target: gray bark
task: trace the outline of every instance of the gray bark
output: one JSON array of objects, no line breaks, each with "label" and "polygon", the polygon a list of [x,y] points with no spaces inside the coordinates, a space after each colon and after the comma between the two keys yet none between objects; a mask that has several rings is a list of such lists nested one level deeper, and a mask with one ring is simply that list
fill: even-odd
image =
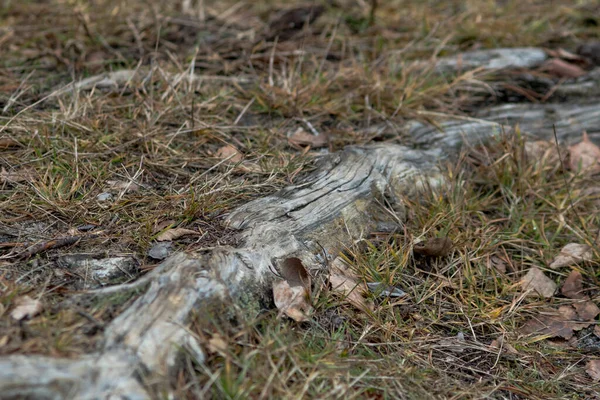
[{"label": "gray bark", "polygon": [[258,312],[261,302],[267,302],[273,281],[283,274],[287,260],[298,258],[314,278],[327,271],[327,258],[374,229],[382,222],[389,227],[390,216],[381,210],[380,202],[397,203],[399,193],[413,191],[424,185],[434,186],[439,183],[438,162],[446,156],[439,150],[415,150],[393,144],[364,147],[352,147],[323,159],[317,170],[308,176],[304,183],[286,188],[276,194],[251,202],[229,215],[229,223],[240,230],[244,245],[237,249],[219,248],[196,255],[177,254],[167,259],[144,280],[150,283],[145,293],[106,327],[104,344],[98,353],[73,360],[34,356],[8,356],[0,359],[0,392],[2,398],[21,398],[25,397],[53,399],[66,398],[90,399],[116,397],[143,399],[153,397],[147,382],[167,382],[177,369],[182,348],[202,362],[204,358],[203,344],[186,329],[193,315],[200,313],[199,320],[212,314],[234,318],[237,307],[247,315]]}]

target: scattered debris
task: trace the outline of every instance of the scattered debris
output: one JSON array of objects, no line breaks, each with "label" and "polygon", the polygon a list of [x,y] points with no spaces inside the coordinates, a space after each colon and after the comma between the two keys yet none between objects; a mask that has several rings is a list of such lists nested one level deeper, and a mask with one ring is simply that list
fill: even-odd
[{"label": "scattered debris", "polygon": [[25,295],[20,297],[15,300],[15,309],[11,313],[12,318],[19,321],[33,317],[40,313],[42,309],[42,303],[38,300]]},{"label": "scattered debris", "polygon": [[545,298],[549,298],[553,296],[556,290],[557,286],[555,282],[551,279],[546,276],[540,269],[536,267],[532,267],[528,272],[523,278],[520,283],[523,290],[528,292],[528,294],[537,294]]},{"label": "scattered debris", "polygon": [[577,171],[580,169],[584,172],[593,174],[600,173],[600,148],[590,141],[588,134],[584,130],[582,141],[575,145],[569,147],[569,166],[572,171]]},{"label": "scattered debris", "polygon": [[379,282],[367,282],[367,286],[370,291],[380,297],[403,297],[408,294],[396,286],[386,284]]},{"label": "scattered debris", "polygon": [[440,237],[438,238],[433,238],[429,239],[424,242],[415,244],[413,247],[413,252],[417,254],[423,255],[429,257],[444,257],[450,254],[454,247],[452,240],[446,237]]},{"label": "scattered debris", "polygon": [[549,268],[554,269],[570,266],[576,265],[582,262],[591,260],[593,255],[591,247],[585,244],[569,243],[562,248],[560,252],[549,266]]},{"label": "scattered debris", "polygon": [[156,260],[162,260],[164,259],[170,254],[171,250],[172,242],[160,242],[153,245],[153,246],[148,252],[148,256]]},{"label": "scattered debris", "polygon": [[180,238],[184,236],[193,235],[198,236],[202,233],[191,229],[180,228],[172,228],[174,229],[169,229],[163,232],[157,236],[156,241],[172,241]]},{"label": "scattered debris", "polygon": [[103,202],[111,200],[113,197],[112,193],[104,192],[97,195],[96,198],[98,201]]},{"label": "scattered debris", "polygon": [[61,247],[67,246],[75,244],[81,240],[84,236],[66,236],[66,237],[55,239],[48,241],[32,245],[22,252],[17,257],[21,259],[25,259],[37,254],[43,252]]}]

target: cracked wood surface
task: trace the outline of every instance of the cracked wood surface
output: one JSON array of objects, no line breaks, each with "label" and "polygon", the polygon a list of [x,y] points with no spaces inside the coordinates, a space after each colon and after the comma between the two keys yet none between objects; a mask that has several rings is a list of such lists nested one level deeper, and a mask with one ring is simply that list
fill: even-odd
[{"label": "cracked wood surface", "polygon": [[213,313],[225,315],[239,307],[246,314],[259,311],[259,305],[267,303],[271,285],[285,260],[295,256],[314,277],[327,270],[322,250],[334,256],[342,246],[349,245],[374,228],[381,219],[379,201],[384,198],[389,202],[396,202],[399,194],[413,191],[423,184],[433,185],[438,181],[437,164],[446,156],[439,150],[416,150],[396,145],[377,145],[366,147],[352,147],[324,158],[313,173],[308,175],[304,182],[240,207],[229,216],[229,223],[240,231],[243,243],[239,249],[219,248],[195,255],[177,254],[166,260],[146,279],[149,283],[147,290],[126,310],[107,326],[102,347],[97,353],[74,360],[15,355],[0,359],[0,392],[2,398],[21,398],[25,396],[54,399],[65,398],[89,399],[116,396],[131,399],[152,398],[158,381],[164,386],[177,370],[179,356],[183,348],[200,362],[204,359],[202,343],[186,329],[192,318],[208,318]]}]

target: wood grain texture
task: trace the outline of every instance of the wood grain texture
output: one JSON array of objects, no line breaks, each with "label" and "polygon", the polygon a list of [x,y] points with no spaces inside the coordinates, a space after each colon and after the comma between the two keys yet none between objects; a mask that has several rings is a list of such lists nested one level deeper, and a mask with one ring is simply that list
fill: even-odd
[{"label": "wood grain texture", "polygon": [[[397,203],[399,194],[414,192],[424,185],[433,186],[439,184],[438,163],[447,156],[439,150],[415,150],[395,145],[378,145],[366,147],[353,147],[321,159],[316,170],[297,185],[288,187],[275,194],[249,203],[234,211],[228,219],[230,225],[240,230],[243,245],[239,248],[218,248],[199,254],[177,254],[164,261],[146,280],[149,284],[144,294],[107,326],[102,347],[97,353],[74,360],[32,356],[11,356],[0,359],[0,397],[68,398],[89,399],[116,396],[132,399],[151,398],[157,382],[166,384],[176,371],[182,348],[200,362],[204,361],[203,344],[186,329],[193,317],[201,322],[217,313],[225,319],[228,312],[234,317],[236,309],[248,315],[258,312],[261,304],[268,302],[273,281],[278,278],[281,265],[289,258],[297,257],[314,278],[327,271],[327,261],[342,248],[369,233],[379,222],[391,218],[381,212],[380,202]],[[149,390],[148,382],[154,382],[153,390]]]}]

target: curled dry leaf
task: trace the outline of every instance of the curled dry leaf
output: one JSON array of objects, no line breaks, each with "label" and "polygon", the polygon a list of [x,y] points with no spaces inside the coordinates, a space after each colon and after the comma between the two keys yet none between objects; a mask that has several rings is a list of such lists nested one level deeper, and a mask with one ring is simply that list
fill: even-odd
[{"label": "curled dry leaf", "polygon": [[338,293],[345,297],[350,303],[359,309],[364,310],[373,310],[373,305],[366,301],[363,295],[368,290],[365,284],[360,281],[356,275],[342,259],[338,257],[331,264],[329,279],[333,292]]},{"label": "curled dry leaf", "polygon": [[553,261],[549,266],[551,269],[555,269],[563,267],[572,266],[578,264],[583,261],[587,261],[591,260],[593,255],[591,247],[585,244],[570,243],[564,246],[561,250],[559,254]]},{"label": "curled dry leaf", "polygon": [[170,229],[158,235],[156,239],[158,241],[170,241],[175,240],[184,236],[193,235],[200,235],[201,233],[197,231],[183,228],[173,228],[175,229]]},{"label": "curled dry leaf", "polygon": [[594,360],[589,360],[586,365],[586,373],[595,381],[600,381],[600,359],[596,359]]},{"label": "curled dry leaf", "polygon": [[243,160],[243,156],[241,152],[235,147],[231,145],[225,145],[218,149],[215,155],[216,157],[221,159],[226,160],[231,163],[239,163]]},{"label": "curled dry leaf", "polygon": [[303,128],[300,127],[293,133],[289,136],[288,140],[290,144],[297,145],[308,145],[313,148],[317,148],[324,147],[328,145],[328,137],[324,134],[315,135],[311,133],[306,132]]},{"label": "curled dry leaf", "polygon": [[452,240],[446,237],[440,237],[438,238],[431,238],[424,242],[415,244],[413,247],[413,253],[420,254],[429,257],[444,257],[450,254],[454,246]]},{"label": "curled dry leaf", "polygon": [[586,132],[584,130],[582,141],[575,145],[569,147],[569,166],[571,170],[576,171],[581,167],[582,171],[593,174],[600,173],[600,148],[591,142]]},{"label": "curled dry leaf", "polygon": [[274,302],[277,308],[285,314],[296,321],[300,322],[308,320],[308,317],[312,308],[308,301],[308,292],[304,286],[290,286],[290,282],[284,280],[273,283],[273,288]]},{"label": "curled dry leaf", "polygon": [[15,302],[16,307],[11,313],[12,318],[19,321],[24,319],[33,317],[41,312],[42,308],[42,304],[39,300],[30,298],[29,296],[22,296],[17,298]]},{"label": "curled dry leaf", "polygon": [[292,257],[283,261],[280,267],[282,279],[284,280],[273,283],[273,289],[274,301],[277,308],[294,320],[299,322],[307,320],[312,308],[309,302],[311,283],[310,277],[299,258]]},{"label": "curled dry leaf", "polygon": [[548,73],[554,76],[561,78],[575,78],[580,77],[586,74],[586,71],[577,65],[558,58],[553,58],[546,61],[540,68],[540,70]]},{"label": "curled dry leaf", "polygon": [[539,268],[532,267],[528,272],[523,278],[520,283],[523,290],[535,295],[536,293],[544,298],[548,298],[553,296],[556,290],[557,286],[552,279],[548,278]]},{"label": "curled dry leaf", "polygon": [[563,284],[561,288],[561,293],[566,297],[573,299],[581,299],[585,297],[583,293],[583,279],[581,274],[579,271],[573,270],[569,275]]}]

